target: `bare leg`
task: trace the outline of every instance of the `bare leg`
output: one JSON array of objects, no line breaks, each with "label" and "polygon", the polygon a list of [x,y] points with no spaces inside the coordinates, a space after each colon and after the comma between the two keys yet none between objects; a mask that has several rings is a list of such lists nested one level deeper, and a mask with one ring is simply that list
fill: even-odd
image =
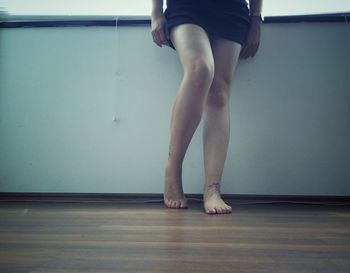
[{"label": "bare leg", "polygon": [[223,201],[220,195],[220,183],[228,148],[230,133],[230,108],[229,110],[230,85],[238,60],[241,45],[231,41],[220,39],[216,39],[212,41],[212,45],[215,63],[215,75],[204,107],[203,130],[203,145],[205,172],[206,179],[204,189],[204,208],[205,212],[210,214],[215,213],[230,213],[233,209]]},{"label": "bare leg", "polygon": [[165,179],[164,202],[167,207],[174,208],[183,208],[187,207],[187,201],[183,193],[182,180],[182,165],[188,146],[201,119],[205,97],[208,93],[213,79],[214,71],[214,64],[209,39],[205,31],[199,26],[192,24],[182,24],[173,28],[170,34],[170,37],[180,58],[184,71],[184,76],[177,93],[175,102],[172,111],[172,115],[171,119],[169,155],[165,173]]}]

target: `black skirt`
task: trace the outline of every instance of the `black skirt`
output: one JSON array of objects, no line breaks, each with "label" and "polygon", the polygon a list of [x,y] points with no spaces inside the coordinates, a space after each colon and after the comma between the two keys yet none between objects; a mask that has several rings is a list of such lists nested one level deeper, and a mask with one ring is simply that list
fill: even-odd
[{"label": "black skirt", "polygon": [[[172,27],[185,23],[192,23],[201,26],[207,33],[209,37],[213,37],[217,36],[226,39],[240,43],[243,48],[245,44],[250,26],[250,20],[248,4],[245,0],[166,0],[167,7],[164,12],[164,15],[166,19],[166,25],[169,35]],[[176,50],[170,39],[169,38],[169,43],[172,48]]]}]

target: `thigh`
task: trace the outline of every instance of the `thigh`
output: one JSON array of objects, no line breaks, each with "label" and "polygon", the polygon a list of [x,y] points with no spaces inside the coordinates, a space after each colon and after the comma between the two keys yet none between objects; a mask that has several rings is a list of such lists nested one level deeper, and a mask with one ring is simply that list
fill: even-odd
[{"label": "thigh", "polygon": [[215,66],[215,72],[213,81],[212,85],[214,89],[216,84],[225,84],[229,85],[232,80],[239,59],[239,55],[242,47],[240,43],[230,40],[218,37],[217,37],[210,39],[210,40]]},{"label": "thigh", "polygon": [[206,31],[200,26],[195,24],[189,23],[185,23],[173,27],[170,33],[170,38],[178,54],[184,69],[185,69],[191,65],[197,60],[199,59],[209,66],[214,67],[214,62],[213,55],[210,42],[209,37]]}]

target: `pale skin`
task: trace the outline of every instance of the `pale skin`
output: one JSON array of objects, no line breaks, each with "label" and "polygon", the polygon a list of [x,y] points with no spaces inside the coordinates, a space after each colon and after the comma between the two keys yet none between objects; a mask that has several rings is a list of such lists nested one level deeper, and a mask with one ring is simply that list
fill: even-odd
[{"label": "pale skin", "polygon": [[[240,43],[218,37],[209,37],[203,28],[195,24],[185,23],[172,28],[171,33],[167,33],[166,22],[162,8],[163,0],[153,0],[152,13],[152,31],[153,41],[159,46],[165,45],[169,46],[168,40],[171,40],[177,52],[184,71],[184,75],[176,96],[172,111],[170,126],[170,141],[168,159],[165,171],[164,198],[164,203],[167,207],[180,209],[188,207],[186,198],[183,191],[182,182],[182,164],[189,144],[203,116],[203,147],[205,178],[203,197],[204,211],[208,214],[232,213],[232,207],[225,203],[220,194],[221,178],[226,158],[230,135],[230,87],[239,58],[253,57],[258,49],[260,40],[260,28],[261,22],[259,18],[252,17],[246,45],[242,50]],[[255,0],[250,3],[251,10],[260,11],[261,7],[259,0]]]}]

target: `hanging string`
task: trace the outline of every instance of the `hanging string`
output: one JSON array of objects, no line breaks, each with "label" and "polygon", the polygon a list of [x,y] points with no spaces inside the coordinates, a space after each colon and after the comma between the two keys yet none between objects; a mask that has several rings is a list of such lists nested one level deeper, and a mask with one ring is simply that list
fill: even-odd
[{"label": "hanging string", "polygon": [[345,21],[344,30],[345,40],[345,44],[347,51],[346,50],[349,59],[348,60],[347,62],[348,66],[348,75],[350,75],[350,65],[349,61],[350,57],[350,28],[348,20],[348,17],[350,17],[350,13],[345,13],[344,15]]},{"label": "hanging string", "polygon": [[116,16],[115,27],[115,45],[114,49],[115,57],[115,65],[116,63],[115,70],[115,107],[114,112],[113,121],[117,123],[121,121],[121,102],[120,81],[120,58],[119,60],[120,54],[120,44],[119,33],[118,24],[119,16]]}]

